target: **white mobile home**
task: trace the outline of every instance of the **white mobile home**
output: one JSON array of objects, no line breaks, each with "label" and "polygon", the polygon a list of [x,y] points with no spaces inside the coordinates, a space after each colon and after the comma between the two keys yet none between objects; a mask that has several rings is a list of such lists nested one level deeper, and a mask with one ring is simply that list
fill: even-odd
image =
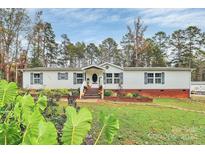
[{"label": "white mobile home", "polygon": [[191,69],[185,68],[161,67],[122,67],[109,63],[104,63],[100,65],[92,65],[82,68],[47,68],[43,67],[33,68],[29,68],[23,69],[23,88],[33,89],[52,88],[50,89],[61,88],[69,88],[76,89],[81,88],[84,86],[88,86],[91,88],[98,88],[103,85],[103,89],[108,89],[117,90],[122,89],[125,91],[132,91],[151,96],[189,97],[191,80]]}]

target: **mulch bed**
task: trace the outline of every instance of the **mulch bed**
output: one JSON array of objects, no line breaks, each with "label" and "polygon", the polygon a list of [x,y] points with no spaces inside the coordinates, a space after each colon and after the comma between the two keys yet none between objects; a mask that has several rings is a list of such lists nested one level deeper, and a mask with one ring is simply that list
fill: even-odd
[{"label": "mulch bed", "polygon": [[153,102],[153,99],[151,98],[136,98],[132,97],[134,98],[123,97],[119,97],[105,96],[104,99],[107,100],[115,101],[126,102]]}]

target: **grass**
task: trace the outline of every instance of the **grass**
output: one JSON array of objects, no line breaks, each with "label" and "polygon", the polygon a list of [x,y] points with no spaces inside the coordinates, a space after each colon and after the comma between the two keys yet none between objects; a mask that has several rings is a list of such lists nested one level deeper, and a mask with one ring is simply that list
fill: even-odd
[{"label": "grass", "polygon": [[201,102],[203,101],[192,100],[186,99],[177,99],[165,98],[161,98],[159,99],[154,99],[154,101],[153,101],[155,104],[159,104],[163,106],[173,106],[182,108],[187,109],[201,111],[205,111],[205,101]]},{"label": "grass", "polygon": [[[92,113],[93,117],[93,125],[90,134],[92,134],[93,138],[96,138],[96,135],[99,131],[99,113],[102,111],[108,114],[113,114],[117,116],[119,120],[120,124],[120,129],[118,133],[113,142],[113,144],[205,144],[205,114],[196,112],[199,111],[205,111],[205,104],[201,103],[191,102],[190,100],[174,99],[155,99],[154,103],[144,104],[117,103],[107,102],[100,103],[92,102],[88,102],[78,103],[79,106],[89,108]],[[106,142],[103,136],[100,140],[99,144],[105,144]],[[180,109],[175,109],[168,107],[166,107],[171,105],[172,106],[179,107]],[[182,109],[189,109],[195,111],[187,111]],[[63,105],[63,103],[60,104]]]}]

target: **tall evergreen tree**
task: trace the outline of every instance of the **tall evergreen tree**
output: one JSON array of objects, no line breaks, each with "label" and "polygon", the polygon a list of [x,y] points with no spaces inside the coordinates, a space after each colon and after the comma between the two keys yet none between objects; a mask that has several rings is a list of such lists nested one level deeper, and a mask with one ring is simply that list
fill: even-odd
[{"label": "tall evergreen tree", "polygon": [[186,28],[184,32],[185,32],[185,39],[186,41],[184,53],[185,60],[184,58],[185,66],[186,66],[190,68],[194,66],[194,63],[195,55],[200,51],[201,47],[202,35],[201,31],[198,27],[194,26],[188,26],[190,27]]},{"label": "tall evergreen tree", "polygon": [[162,67],[166,66],[166,64],[165,57],[158,44],[156,44],[154,40],[150,39],[146,39],[145,44],[144,51],[143,51],[141,56],[143,57],[143,65],[149,67]]},{"label": "tall evergreen tree", "polygon": [[99,60],[99,58],[102,58],[100,57],[99,56],[99,50],[97,46],[93,43],[91,43],[87,45],[86,50],[86,58],[85,58],[88,63],[87,62],[87,66],[89,63],[89,65],[93,64],[97,64]]},{"label": "tall evergreen tree", "polygon": [[32,51],[31,49],[32,54],[31,61],[31,65],[32,67],[43,66],[47,67],[58,63],[57,61],[58,53],[57,46],[58,46],[55,40],[55,35],[53,30],[51,24],[47,22],[43,22],[42,17],[41,19],[42,13],[43,12],[37,12],[36,17],[36,23],[34,24],[32,34],[31,43]]},{"label": "tall evergreen tree", "polygon": [[44,54],[43,56],[45,46],[43,46],[44,40],[43,42],[44,36],[44,24],[42,20],[42,11],[40,11],[36,13],[35,18],[35,22],[32,28],[32,30],[30,34],[29,35],[31,52],[31,58],[30,67],[38,67],[43,66],[44,58]]},{"label": "tall evergreen tree", "polygon": [[160,51],[158,52],[161,52],[157,54],[159,54],[164,57],[164,58],[162,59],[166,60],[164,59],[166,56],[167,58],[168,48],[168,42],[169,38],[166,34],[165,32],[159,31],[161,32],[157,32],[152,38],[154,42],[158,47]]},{"label": "tall evergreen tree", "polygon": [[50,66],[54,64],[57,64],[58,63],[57,59],[58,55],[58,49],[57,51],[58,45],[55,40],[55,35],[53,30],[51,24],[46,22],[44,25],[44,41],[45,45],[44,58],[44,65],[46,66]]},{"label": "tall evergreen tree", "polygon": [[99,46],[101,59],[100,63],[108,62],[118,64],[118,66],[120,62],[119,58],[120,60],[120,50],[118,48],[118,44],[113,40],[115,39],[109,38],[108,38],[103,41],[102,42]]},{"label": "tall evergreen tree", "polygon": [[184,31],[182,30],[176,30],[178,31],[174,31],[171,36],[170,41],[169,39],[170,47],[171,51],[172,51],[170,56],[172,56],[172,58],[171,62],[174,66],[179,67],[183,67],[184,65],[184,53],[186,40],[184,36]]},{"label": "tall evergreen tree", "polygon": [[59,65],[65,67],[69,66],[69,61],[70,57],[69,57],[70,55],[69,54],[68,47],[71,43],[70,39],[68,38],[67,34],[62,34],[61,36],[62,40],[58,48],[59,53],[58,64]]},{"label": "tall evergreen tree", "polygon": [[75,52],[74,50],[75,54],[74,52],[75,58],[75,67],[82,67],[83,66],[83,62],[85,57],[86,46],[84,42],[77,42],[75,45]]},{"label": "tall evergreen tree", "polygon": [[132,56],[134,53],[134,44],[131,38],[130,39],[131,34],[130,33],[132,32],[128,31],[128,33],[123,36],[121,43],[122,48],[123,60],[123,65],[126,66],[132,66]]}]

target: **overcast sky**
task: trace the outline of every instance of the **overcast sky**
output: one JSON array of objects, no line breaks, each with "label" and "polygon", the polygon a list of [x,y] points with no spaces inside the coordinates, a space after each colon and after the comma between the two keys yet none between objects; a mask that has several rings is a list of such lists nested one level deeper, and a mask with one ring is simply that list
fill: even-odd
[{"label": "overcast sky", "polygon": [[205,31],[205,9],[28,9],[29,13],[32,17],[37,10],[43,10],[43,19],[46,21],[51,23],[56,35],[56,39],[59,43],[61,34],[67,34],[72,42],[80,41],[84,41],[86,43],[94,42],[95,43],[99,43],[108,37],[114,38],[118,43],[121,41],[122,37],[127,31],[127,25],[133,25],[133,20],[139,16],[143,19],[144,23],[148,28],[145,35],[148,37],[152,36],[159,31],[163,31],[169,34],[173,31],[177,29],[184,28],[190,25],[196,25]]}]

